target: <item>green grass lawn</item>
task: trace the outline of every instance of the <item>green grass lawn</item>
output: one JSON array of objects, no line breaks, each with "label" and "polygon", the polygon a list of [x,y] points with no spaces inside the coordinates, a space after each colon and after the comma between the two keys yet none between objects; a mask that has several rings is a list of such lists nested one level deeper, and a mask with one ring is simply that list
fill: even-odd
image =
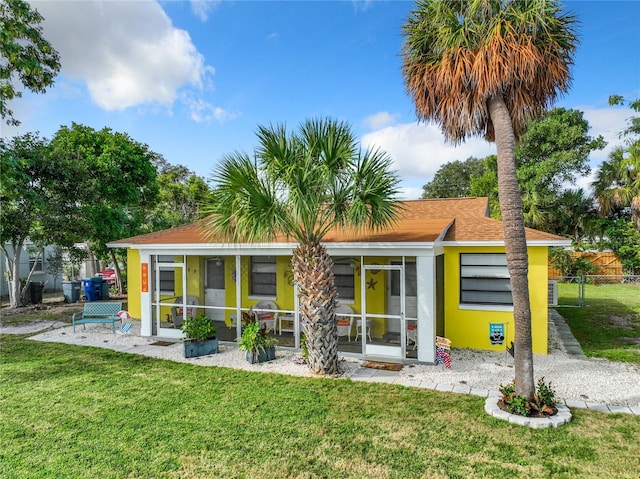
[{"label": "green grass lawn", "polygon": [[[585,307],[560,307],[556,310],[566,319],[571,330],[583,349],[585,355],[592,357],[600,357],[615,361],[622,361],[640,364],[640,286],[627,284],[605,284],[599,285],[585,284]],[[576,306],[578,302],[578,284],[562,284],[558,285],[559,304]]]},{"label": "green grass lawn", "polygon": [[31,341],[19,336],[2,336],[0,370],[0,475],[3,479],[48,478],[185,478],[600,478],[637,478],[640,453],[640,417],[575,410],[573,422],[558,429],[535,430],[508,424],[483,413],[483,398],[387,385],[327,379],[313,379],[189,365],[93,348]]}]

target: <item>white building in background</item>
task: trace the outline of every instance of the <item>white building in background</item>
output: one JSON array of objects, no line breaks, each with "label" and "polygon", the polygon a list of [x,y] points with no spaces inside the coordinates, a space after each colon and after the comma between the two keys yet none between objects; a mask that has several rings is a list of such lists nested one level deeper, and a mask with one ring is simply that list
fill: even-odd
[{"label": "white building in background", "polygon": [[[33,273],[30,279],[31,282],[44,284],[44,292],[62,291],[62,280],[89,278],[97,275],[101,268],[100,262],[96,259],[87,243],[78,243],[73,246],[88,250],[88,258],[79,266],[72,266],[65,255],[63,262],[65,265],[62,270],[55,273],[51,271],[49,259],[55,252],[55,245],[39,247],[31,242],[27,241],[20,256],[19,273],[20,278],[27,278],[31,269],[35,265]],[[7,297],[8,293],[7,273],[8,267],[4,253],[0,250],[0,271],[1,275],[0,288],[0,296]],[[7,244],[6,249],[10,254],[14,253],[11,245]]]},{"label": "white building in background", "polygon": [[[52,291],[56,290],[61,291],[62,285],[62,271],[55,274],[49,272],[48,263],[48,258],[55,252],[55,246],[46,246],[42,248],[37,246],[27,241],[20,256],[19,271],[20,278],[27,278],[32,267],[34,268],[30,281],[37,283],[44,283],[44,291]],[[7,261],[4,252],[0,251],[0,270],[2,274],[2,281],[0,281],[0,293],[3,297],[8,296],[8,285],[7,281],[8,269]],[[7,243],[6,248],[9,254],[13,254],[13,248]]]}]

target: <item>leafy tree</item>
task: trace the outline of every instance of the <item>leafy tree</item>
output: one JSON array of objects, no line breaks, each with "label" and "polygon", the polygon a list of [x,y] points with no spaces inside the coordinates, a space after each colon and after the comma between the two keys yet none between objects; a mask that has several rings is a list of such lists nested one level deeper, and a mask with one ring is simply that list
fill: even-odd
[{"label": "leafy tree", "polygon": [[585,238],[592,234],[593,229],[598,217],[593,198],[585,193],[583,189],[570,189],[562,191],[552,204],[546,216],[548,222],[540,227],[541,230],[567,237],[571,237],[575,246],[579,245]]},{"label": "leafy tree", "polygon": [[559,1],[533,2],[506,2],[499,0],[477,0],[466,2],[454,0],[418,0],[417,5],[404,26],[403,69],[406,87],[414,101],[419,119],[438,121],[446,138],[456,144],[473,135],[482,135],[497,144],[497,167],[499,198],[504,230],[505,246],[513,296],[516,344],[515,367],[517,394],[532,400],[534,392],[530,302],[528,288],[528,258],[522,204],[516,171],[515,152],[517,139],[525,131],[528,120],[542,114],[561,92],[568,90],[570,79],[569,69],[577,40],[574,31],[576,20],[572,15],[562,13]]},{"label": "leafy tree", "polygon": [[64,249],[56,245],[52,250],[46,257],[46,271],[54,277],[53,287],[53,291],[57,291],[57,276],[63,271],[64,261]]},{"label": "leafy tree", "polygon": [[423,191],[422,198],[445,198],[466,197],[471,195],[471,183],[474,178],[481,177],[485,171],[485,165],[484,160],[471,157],[464,161],[457,160],[443,164],[435,174],[433,180],[423,186]]},{"label": "leafy tree", "polygon": [[200,219],[202,206],[210,192],[210,188],[204,179],[200,177],[183,165],[174,165],[170,164],[160,157],[155,162],[155,166],[158,171],[157,181],[158,195],[156,203],[147,214],[146,227],[149,231],[156,231],[191,223]]},{"label": "leafy tree", "polygon": [[584,275],[592,274],[595,272],[596,268],[594,264],[586,258],[574,255],[562,248],[555,247],[550,249],[549,254],[551,266],[560,270],[563,276],[574,278]]},{"label": "leafy tree", "polygon": [[106,243],[141,233],[140,227],[144,224],[146,212],[154,203],[157,195],[156,174],[154,163],[158,158],[157,154],[149,150],[148,146],[131,139],[127,134],[115,132],[108,128],[98,131],[86,126],[74,123],[69,127],[62,127],[53,138],[50,145],[52,158],[66,164],[72,164],[75,186],[75,197],[68,197],[80,208],[79,216],[85,227],[83,240],[89,240],[93,250],[99,257],[109,257],[114,265],[119,291],[123,291],[120,268],[116,251],[106,247]]},{"label": "leafy tree", "polygon": [[299,242],[291,259],[294,280],[298,287],[301,321],[308,351],[308,365],[315,374],[334,374],[337,370],[337,333],[335,317],[336,291],[332,269],[333,262],[321,241],[333,227],[378,229],[392,223],[399,208],[395,200],[398,190],[398,178],[390,171],[391,159],[387,154],[377,149],[362,152],[347,124],[330,119],[305,121],[296,132],[288,132],[284,126],[258,128],[258,143],[254,159],[243,153],[229,154],[213,173],[216,184],[209,207],[212,216],[211,227],[237,241],[269,241],[281,233]]},{"label": "leafy tree", "polygon": [[634,226],[634,222],[619,218],[608,222],[606,227],[603,244],[604,248],[611,249],[622,264],[623,270],[626,274],[640,274],[640,233]]},{"label": "leafy tree", "polygon": [[[609,160],[603,162],[597,174],[593,185],[595,195],[598,199],[601,215],[606,216],[618,212],[629,211],[636,228],[640,232],[640,117],[631,117],[630,126],[621,133],[622,138],[626,138],[625,145],[617,147],[610,153]],[[625,102],[620,96],[612,96],[609,101],[613,105]],[[640,99],[630,104],[634,111],[640,112]]]},{"label": "leafy tree", "polygon": [[54,244],[71,247],[84,232],[84,227],[79,215],[79,206],[75,199],[75,181],[72,168],[74,162],[66,162],[51,159],[48,142],[37,135],[29,133],[14,138],[8,143],[0,138],[0,167],[3,177],[0,187],[0,247],[5,255],[9,288],[10,307],[14,308],[19,306],[32,271],[29,272],[27,279],[21,288],[19,273],[20,258],[27,240],[40,247],[46,244]]},{"label": "leafy tree", "polygon": [[0,5],[0,50],[2,57],[0,64],[0,116],[10,125],[18,125],[19,121],[13,117],[13,113],[8,106],[8,102],[14,98],[22,96],[22,92],[16,89],[16,76],[24,87],[36,93],[44,93],[46,88],[53,85],[55,77],[60,69],[59,54],[42,35],[41,23],[43,18],[36,10],[32,10],[28,3],[22,0],[3,0]]},{"label": "leafy tree", "polygon": [[[626,100],[623,96],[619,95],[611,95],[609,98],[609,103],[611,106],[622,105],[626,104],[633,110],[640,113],[640,98],[633,101]],[[640,135],[640,117],[631,117],[628,121],[629,125],[626,129],[621,132],[620,136],[623,137],[633,138],[637,135]]]},{"label": "leafy tree", "polygon": [[[523,201],[524,225],[557,234],[566,233],[552,228],[567,219],[557,217],[570,199],[579,199],[573,194],[564,195],[565,185],[574,183],[578,177],[589,175],[590,170],[588,158],[591,152],[604,147],[605,143],[601,136],[593,138],[588,135],[589,125],[580,111],[555,108],[544,114],[541,118],[529,121],[527,129],[518,142],[515,154],[517,174]],[[495,156],[486,158],[486,170],[482,177],[473,179],[471,189],[473,195],[489,197],[492,216],[499,217],[499,204],[497,192],[497,164]]]}]

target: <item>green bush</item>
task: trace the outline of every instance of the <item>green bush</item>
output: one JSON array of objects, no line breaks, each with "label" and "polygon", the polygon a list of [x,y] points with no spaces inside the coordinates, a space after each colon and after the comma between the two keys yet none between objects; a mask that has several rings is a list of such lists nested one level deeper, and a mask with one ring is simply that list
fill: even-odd
[{"label": "green bush", "polygon": [[561,248],[554,247],[550,249],[549,257],[550,257],[551,266],[560,270],[563,276],[573,276],[573,277],[593,274],[596,270],[596,266],[586,258],[577,256]]},{"label": "green bush", "polygon": [[256,354],[276,345],[278,340],[268,335],[268,331],[265,325],[262,328],[258,321],[252,321],[245,326],[238,344],[240,349]]},{"label": "green bush", "polygon": [[536,392],[532,401],[528,401],[524,396],[516,394],[516,389],[515,380],[506,385],[500,384],[499,389],[502,395],[502,401],[505,407],[510,413],[524,416],[537,415],[541,414],[550,415],[554,413],[556,403],[555,396],[555,392],[551,387],[551,383],[546,384],[542,376],[537,383]]},{"label": "green bush", "polygon": [[212,320],[200,312],[196,317],[189,317],[185,318],[180,327],[181,331],[188,337],[186,338],[196,341],[202,341],[215,338],[217,332],[217,328],[213,324]]}]

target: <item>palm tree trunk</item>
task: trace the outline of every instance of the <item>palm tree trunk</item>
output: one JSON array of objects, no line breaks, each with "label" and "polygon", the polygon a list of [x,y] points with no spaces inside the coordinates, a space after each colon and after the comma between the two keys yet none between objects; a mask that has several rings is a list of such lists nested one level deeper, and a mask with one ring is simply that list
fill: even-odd
[{"label": "palm tree trunk", "polygon": [[494,127],[497,150],[498,182],[499,199],[504,233],[505,247],[513,299],[513,308],[515,327],[515,363],[516,393],[532,400],[535,392],[532,349],[531,316],[528,282],[528,257],[523,215],[522,201],[518,184],[515,161],[515,137],[509,112],[501,95],[494,95],[488,102],[490,116]]},{"label": "palm tree trunk", "polygon": [[338,372],[337,348],[338,344],[337,329],[335,319],[336,291],[332,269],[333,263],[324,246],[318,243],[301,244],[294,250],[292,258],[292,267],[294,278],[299,290],[299,306],[302,329],[305,335],[308,352],[308,361],[310,370],[315,374],[331,375]]}]

